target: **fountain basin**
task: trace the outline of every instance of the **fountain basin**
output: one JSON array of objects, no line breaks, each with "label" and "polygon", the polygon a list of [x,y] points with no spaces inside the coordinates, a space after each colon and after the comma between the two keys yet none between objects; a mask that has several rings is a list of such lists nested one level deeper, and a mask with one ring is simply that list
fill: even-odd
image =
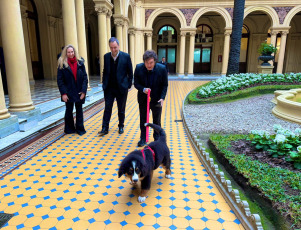
[{"label": "fountain basin", "polygon": [[278,90],[274,92],[275,96],[274,101],[276,97],[276,106],[272,109],[272,113],[276,116],[282,119],[301,124],[301,88],[297,88],[299,89],[283,90]]}]

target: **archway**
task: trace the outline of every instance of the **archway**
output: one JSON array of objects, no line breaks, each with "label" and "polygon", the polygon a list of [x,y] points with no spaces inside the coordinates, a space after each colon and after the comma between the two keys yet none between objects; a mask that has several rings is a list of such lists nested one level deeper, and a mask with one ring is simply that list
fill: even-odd
[{"label": "archway", "polygon": [[194,59],[193,57],[194,62],[189,64],[193,66],[193,73],[197,74],[212,73],[221,73],[222,69],[222,65],[224,41],[224,33],[225,29],[232,25],[231,18],[228,12],[224,9],[225,10],[219,9],[205,8],[199,10],[194,17],[191,23],[191,26],[196,28],[196,32],[194,44],[194,50],[189,50],[189,52],[193,52]]},{"label": "archway", "polygon": [[[246,56],[240,56],[240,70],[244,72],[252,72],[257,73],[258,59],[260,55],[258,52],[260,45],[265,42],[270,42],[269,37],[269,30],[274,24],[276,20],[266,8],[263,7],[256,11],[257,8],[251,8],[247,11],[247,15],[244,19],[244,23],[245,29],[248,29],[242,37],[241,53]],[[278,65],[277,64],[278,56],[276,56],[275,59],[274,66]],[[280,40],[277,40],[276,44],[280,44]]]},{"label": "archway", "polygon": [[163,57],[164,59],[165,57],[168,67],[168,72],[171,73],[176,73],[176,69],[177,39],[177,32],[175,28],[171,25],[164,25],[158,30],[157,35],[157,43],[158,47],[157,49],[158,57],[158,61],[161,61]]},{"label": "archway", "polygon": [[289,31],[288,37],[287,40],[284,63],[284,72],[301,72],[301,23],[300,25],[301,17],[301,6],[298,13],[294,13],[296,14],[291,18],[289,26],[291,27]]}]

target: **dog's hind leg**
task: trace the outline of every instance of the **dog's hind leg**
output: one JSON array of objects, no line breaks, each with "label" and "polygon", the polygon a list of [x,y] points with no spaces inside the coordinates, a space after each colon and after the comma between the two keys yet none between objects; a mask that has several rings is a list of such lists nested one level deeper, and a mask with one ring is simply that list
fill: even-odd
[{"label": "dog's hind leg", "polygon": [[165,171],[165,177],[169,179],[171,178],[171,172],[170,168],[171,164],[171,160],[170,157],[166,157],[163,162],[162,166]]}]

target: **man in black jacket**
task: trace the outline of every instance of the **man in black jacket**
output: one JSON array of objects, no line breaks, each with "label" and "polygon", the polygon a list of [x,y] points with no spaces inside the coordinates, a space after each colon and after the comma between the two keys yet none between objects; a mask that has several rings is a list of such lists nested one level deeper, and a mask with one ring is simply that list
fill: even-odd
[{"label": "man in black jacket", "polygon": [[164,65],[166,69],[168,74],[169,74],[169,69],[167,61],[166,63],[166,58],[164,57],[162,57],[162,62],[161,60],[160,64]]},{"label": "man in black jacket", "polygon": [[[138,98],[140,117],[140,127],[141,131],[140,138],[141,138],[137,145],[140,147],[146,145],[146,127],[143,125],[146,123],[147,111],[147,94],[150,89],[151,93],[150,95],[151,99],[150,104],[150,108],[152,111],[153,123],[161,126],[161,116],[163,103],[167,92],[168,82],[167,72],[165,66],[157,63],[157,54],[153,50],[149,50],[144,53],[143,58],[144,63],[138,64],[136,67],[134,75],[134,85],[138,92]],[[157,140],[159,136],[155,131],[154,134],[154,139]]]},{"label": "man in black jacket", "polygon": [[117,102],[119,123],[119,134],[123,134],[124,130],[125,110],[128,91],[131,88],[133,76],[132,63],[129,54],[123,52],[119,50],[119,41],[114,37],[109,39],[109,44],[111,52],[105,54],[104,57],[103,80],[102,85],[104,92],[105,105],[105,109],[103,117],[102,129],[99,133],[99,135],[103,135],[108,134],[109,128],[109,124],[112,112],[113,105],[115,97]]}]

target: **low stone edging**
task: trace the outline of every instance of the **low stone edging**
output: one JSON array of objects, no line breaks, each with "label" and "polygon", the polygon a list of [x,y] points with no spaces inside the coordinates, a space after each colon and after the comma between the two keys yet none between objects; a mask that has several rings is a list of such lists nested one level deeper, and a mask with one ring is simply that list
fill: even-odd
[{"label": "low stone edging", "polygon": [[198,155],[199,158],[202,162],[207,171],[210,175],[213,181],[229,205],[233,210],[244,227],[249,230],[263,230],[260,216],[257,214],[252,214],[249,208],[249,203],[245,200],[241,200],[238,190],[233,188],[230,180],[226,180],[224,177],[224,172],[220,171],[217,164],[215,164],[213,158],[210,158],[209,154],[204,147],[202,142],[198,139],[196,134],[190,131],[191,129],[190,125],[187,125],[186,120],[186,115],[184,107],[184,104],[188,95],[189,95],[191,91],[185,96],[183,101],[182,108],[182,114],[183,122],[185,129],[194,149]]}]

